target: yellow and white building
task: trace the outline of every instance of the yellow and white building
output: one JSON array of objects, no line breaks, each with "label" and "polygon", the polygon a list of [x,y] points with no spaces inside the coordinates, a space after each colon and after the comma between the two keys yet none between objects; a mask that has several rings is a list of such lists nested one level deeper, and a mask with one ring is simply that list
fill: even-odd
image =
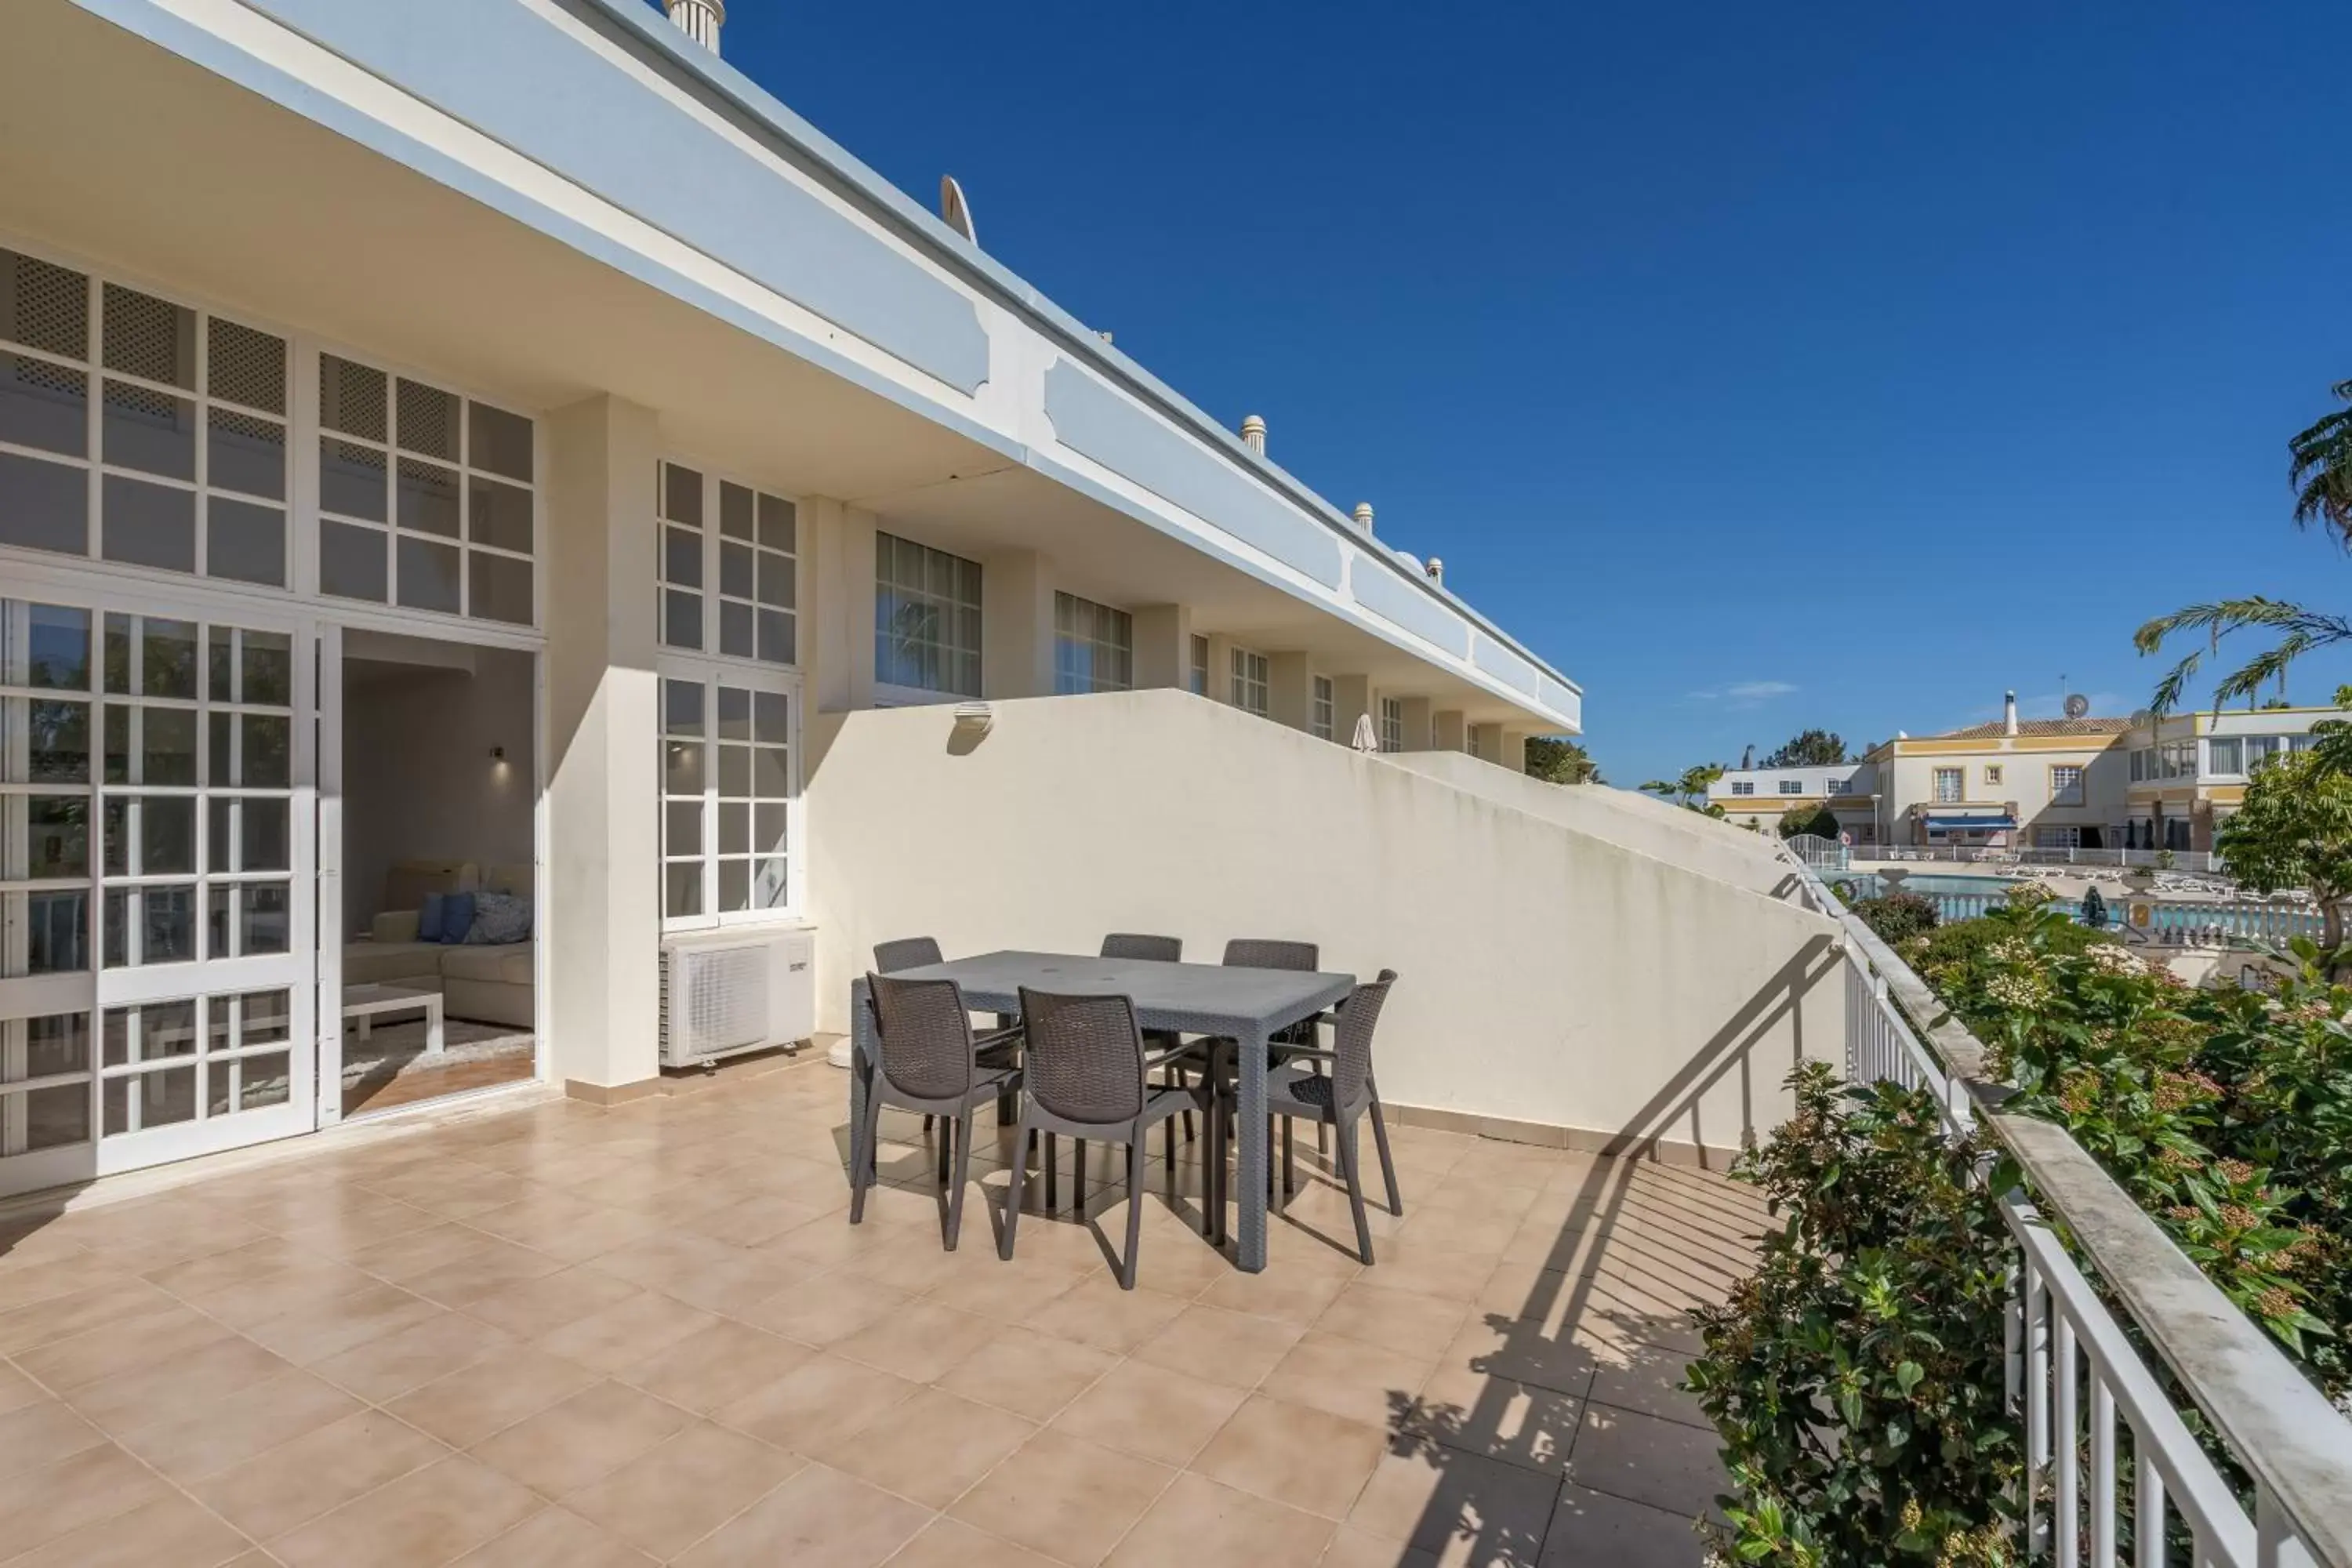
[{"label": "yellow and white building", "polygon": [[2315,723],[2344,716],[2339,709],[2305,707],[2236,711],[2182,713],[2146,719],[2126,734],[2126,826],[2127,847],[2210,851],[2219,828],[2242,805],[2250,773],[2269,758],[2310,747]]}]

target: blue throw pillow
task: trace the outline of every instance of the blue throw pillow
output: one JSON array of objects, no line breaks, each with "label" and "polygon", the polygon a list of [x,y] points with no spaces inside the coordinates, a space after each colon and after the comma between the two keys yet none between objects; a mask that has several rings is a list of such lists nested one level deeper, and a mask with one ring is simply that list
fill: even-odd
[{"label": "blue throw pillow", "polygon": [[419,912],[416,940],[425,942],[440,942],[446,924],[445,912],[445,896],[437,893],[427,893],[425,898]]},{"label": "blue throw pillow", "polygon": [[475,918],[476,898],[472,893],[455,893],[443,896],[441,906],[441,919],[439,941],[445,944],[463,943]]}]

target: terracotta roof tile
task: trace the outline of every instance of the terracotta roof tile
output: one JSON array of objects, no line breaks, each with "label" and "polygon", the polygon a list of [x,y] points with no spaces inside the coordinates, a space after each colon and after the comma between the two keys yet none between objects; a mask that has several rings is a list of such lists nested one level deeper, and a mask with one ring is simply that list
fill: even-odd
[{"label": "terracotta roof tile", "polygon": [[[2130,720],[2090,717],[2079,719],[2021,720],[2018,729],[2020,736],[2063,737],[2090,737],[2111,736],[2128,732],[2133,727]],[[1995,721],[1946,732],[1931,738],[1937,739],[1998,739],[2005,734],[2004,721]]]}]

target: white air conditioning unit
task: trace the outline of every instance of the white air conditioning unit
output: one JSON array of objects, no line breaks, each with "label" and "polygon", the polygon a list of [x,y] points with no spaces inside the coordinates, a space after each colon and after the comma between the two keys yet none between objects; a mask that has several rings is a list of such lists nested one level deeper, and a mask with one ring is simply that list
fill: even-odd
[{"label": "white air conditioning unit", "polygon": [[814,932],[803,928],[778,931],[725,930],[666,937],[660,947],[660,1055],[664,1067],[681,1068],[710,1063],[723,1057],[804,1040],[814,1033]]}]

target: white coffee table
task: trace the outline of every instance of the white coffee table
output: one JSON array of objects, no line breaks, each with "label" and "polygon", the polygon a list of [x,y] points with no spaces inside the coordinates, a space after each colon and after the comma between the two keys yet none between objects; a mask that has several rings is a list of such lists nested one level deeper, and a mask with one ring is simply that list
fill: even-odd
[{"label": "white coffee table", "polygon": [[392,984],[366,984],[343,987],[341,1010],[345,1023],[357,1019],[361,1041],[370,1040],[373,1020],[383,1015],[423,1011],[427,1024],[426,1054],[441,1054],[445,1046],[443,996],[437,992]]}]

